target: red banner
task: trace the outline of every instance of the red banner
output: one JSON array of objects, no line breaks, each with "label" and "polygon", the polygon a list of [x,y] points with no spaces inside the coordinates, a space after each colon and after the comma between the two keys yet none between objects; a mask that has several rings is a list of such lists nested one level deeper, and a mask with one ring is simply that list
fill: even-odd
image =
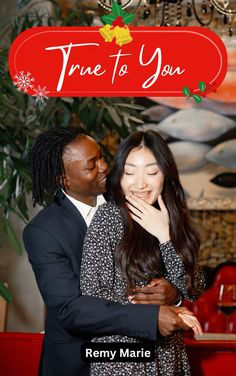
[{"label": "red banner", "polygon": [[10,74],[15,85],[22,91],[32,95],[40,94],[40,89],[46,96],[117,96],[183,96],[182,88],[187,87],[192,94],[200,93],[199,83],[204,82],[206,86],[204,95],[216,90],[223,80],[227,70],[227,56],[225,47],[221,39],[213,32],[207,29],[199,27],[130,27],[129,30],[132,41],[122,45],[116,44],[114,39],[106,43],[97,27],[36,27],[27,30],[19,35],[14,41],[10,49],[9,62]]}]

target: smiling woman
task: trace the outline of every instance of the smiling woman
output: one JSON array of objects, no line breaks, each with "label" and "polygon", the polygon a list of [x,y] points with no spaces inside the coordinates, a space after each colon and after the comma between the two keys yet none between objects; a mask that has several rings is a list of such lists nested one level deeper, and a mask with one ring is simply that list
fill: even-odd
[{"label": "smiling woman", "polygon": [[121,179],[121,187],[125,195],[129,195],[132,194],[142,199],[150,204],[154,204],[157,200],[162,191],[164,182],[164,174],[160,170],[157,163],[155,157],[149,149],[144,146],[142,147],[133,149],[130,153],[125,163],[124,169],[124,173]]},{"label": "smiling woman", "polygon": [[[187,286],[190,288],[194,280],[193,276],[194,266],[198,257],[199,237],[192,225],[186,205],[184,193],[180,182],[177,168],[171,152],[167,144],[158,133],[152,131],[132,133],[121,145],[114,160],[114,164],[107,179],[107,186],[113,200],[122,210],[125,220],[126,232],[116,251],[117,262],[124,267],[123,273],[131,285],[135,284],[135,277],[139,280],[141,276],[146,280],[147,270],[152,276],[154,271],[160,270],[161,260],[158,253],[153,257],[153,248],[158,247],[158,242],[172,241],[175,249],[185,264]],[[147,210],[152,219],[151,221],[156,230],[143,228],[147,218]],[[143,244],[146,244],[146,255],[150,255],[150,260],[146,259],[147,266],[143,266]],[[145,194],[146,199],[142,201],[140,196]],[[134,221],[130,223],[130,215]],[[136,238],[138,232],[140,239]],[[154,237],[150,237],[150,231]],[[134,238],[138,240],[136,245]],[[142,226],[139,220],[143,221]]]},{"label": "smiling woman", "polygon": [[[96,213],[86,234],[82,259],[81,274],[81,287],[82,293],[96,297],[104,298],[126,305],[130,303],[140,303],[140,293],[145,294],[144,290],[150,288],[151,284],[157,285],[167,281],[176,287],[187,300],[194,300],[201,294],[204,284],[198,265],[199,238],[192,226],[186,205],[183,191],[180,183],[176,166],[172,154],[165,141],[155,131],[137,132],[130,135],[120,146],[107,179],[107,187],[111,200],[100,207]],[[190,372],[181,332],[179,330],[170,336],[166,336],[159,325],[160,335],[155,344],[155,361],[143,360],[135,363],[133,358],[130,363],[118,359],[112,362],[91,363],[90,376],[103,375],[122,375],[131,376],[135,374],[148,376],[157,375],[166,375],[171,376],[180,375],[189,376]],[[141,340],[120,335],[111,335],[92,339],[98,350],[100,344],[117,343],[121,347],[128,343],[144,344]],[[179,318],[196,332],[201,333],[200,325],[195,317],[179,313]],[[146,286],[142,292],[140,286]]]}]

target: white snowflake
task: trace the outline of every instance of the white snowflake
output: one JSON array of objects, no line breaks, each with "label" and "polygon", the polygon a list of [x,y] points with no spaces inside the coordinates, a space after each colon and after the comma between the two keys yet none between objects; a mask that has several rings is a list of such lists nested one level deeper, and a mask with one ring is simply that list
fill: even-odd
[{"label": "white snowflake", "polygon": [[13,81],[14,85],[18,87],[18,90],[20,90],[26,93],[27,93],[29,89],[33,89],[33,84],[31,83],[35,81],[34,77],[31,77],[31,73],[29,72],[28,71],[25,75],[24,71],[20,71],[20,73],[15,75],[14,78],[15,81]]},{"label": "white snowflake", "polygon": [[35,95],[34,93],[33,97],[36,97],[36,103],[38,102],[43,104],[45,99],[49,99],[48,98],[47,94],[50,93],[50,92],[46,90],[46,86],[45,86],[42,88],[39,84],[37,89],[34,89]]}]

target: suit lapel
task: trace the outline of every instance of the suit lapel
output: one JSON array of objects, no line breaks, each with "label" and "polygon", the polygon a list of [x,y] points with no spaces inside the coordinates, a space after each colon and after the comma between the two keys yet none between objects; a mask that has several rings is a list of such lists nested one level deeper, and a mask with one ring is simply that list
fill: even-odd
[{"label": "suit lapel", "polygon": [[57,200],[58,200],[59,205],[60,205],[70,214],[72,219],[73,219],[78,223],[80,224],[80,230],[85,234],[87,230],[87,226],[85,221],[80,212],[70,200],[61,192]]}]

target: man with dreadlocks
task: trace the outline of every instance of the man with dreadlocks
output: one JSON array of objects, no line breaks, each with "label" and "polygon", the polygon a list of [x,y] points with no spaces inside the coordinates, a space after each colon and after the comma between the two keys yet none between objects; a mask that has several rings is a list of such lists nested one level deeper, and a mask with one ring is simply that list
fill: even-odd
[{"label": "man with dreadlocks", "polygon": [[[178,294],[175,288],[165,281],[158,287],[149,288],[152,294],[143,294],[142,302],[147,304],[131,304],[123,305],[102,299],[81,295],[79,282],[81,258],[83,243],[86,231],[96,209],[104,200],[105,181],[107,170],[107,165],[104,160],[99,145],[88,135],[80,133],[79,129],[58,127],[47,131],[38,137],[30,153],[30,159],[32,167],[33,189],[33,203],[41,205],[46,204],[46,198],[51,199],[51,203],[42,209],[26,227],[23,234],[24,243],[41,293],[46,306],[45,334],[40,365],[39,375],[48,376],[84,376],[89,375],[89,365],[81,360],[80,350],[82,342],[88,342],[92,336],[118,334],[150,340],[155,340],[157,335],[157,326],[161,334],[166,335],[173,333],[177,329],[189,329],[177,315],[179,309],[166,306],[159,306],[153,304],[172,304],[177,300]],[[138,296],[135,302],[141,302]]]}]

